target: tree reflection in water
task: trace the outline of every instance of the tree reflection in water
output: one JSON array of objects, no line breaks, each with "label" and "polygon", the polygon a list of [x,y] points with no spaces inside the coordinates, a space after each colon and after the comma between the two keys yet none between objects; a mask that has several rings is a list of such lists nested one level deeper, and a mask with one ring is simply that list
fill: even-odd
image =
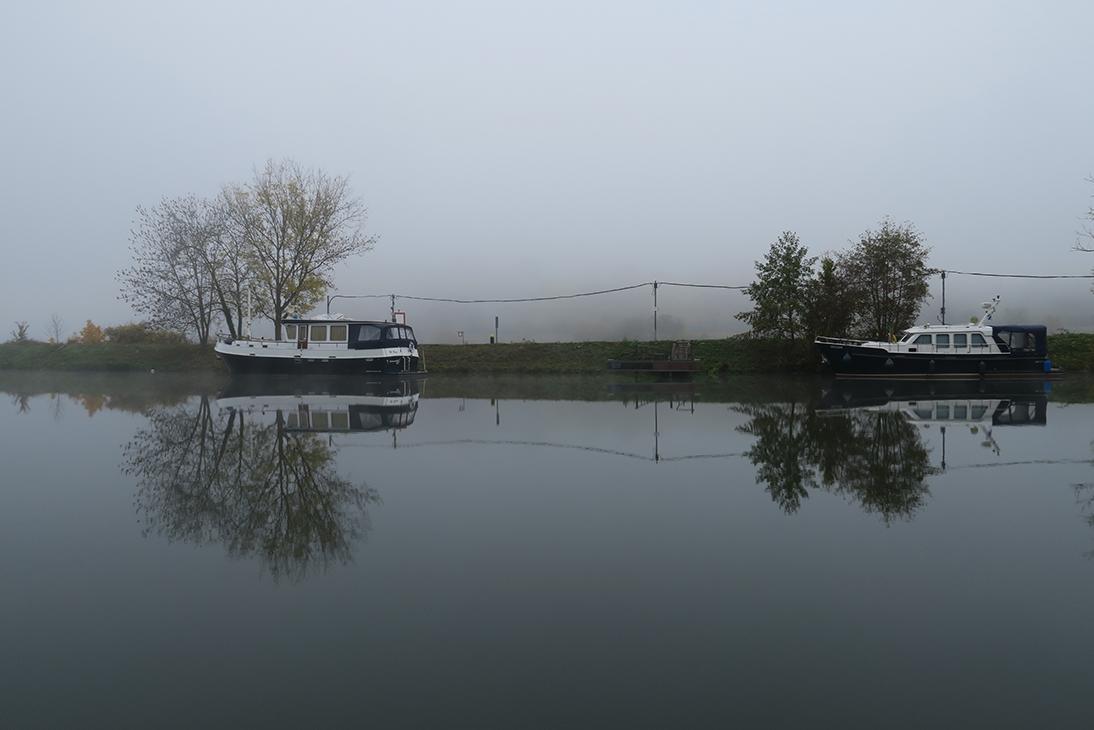
[{"label": "tree reflection in water", "polygon": [[351,559],[353,543],[368,533],[367,505],[379,501],[375,490],[354,484],[335,473],[334,451],[319,434],[288,431],[282,411],[276,411],[272,422],[261,422],[236,409],[215,410],[204,395],[194,404],[153,409],[148,415],[149,425],[124,447],[124,469],[138,480],[137,507],[147,531],[154,531],[171,539],[197,543],[223,543],[231,556],[259,556],[274,578],[299,580],[316,567],[323,570],[333,562],[344,563]]},{"label": "tree reflection in water", "polygon": [[746,455],[757,468],[757,481],[762,482],[775,503],[788,513],[796,512],[812,488],[847,496],[868,512],[879,514],[887,524],[897,518],[908,519],[924,504],[930,492],[924,480],[936,471],[930,464],[929,453],[915,427],[899,413],[861,409],[837,411],[819,411],[803,402],[742,405],[736,409],[751,419],[737,430],[757,438]]}]

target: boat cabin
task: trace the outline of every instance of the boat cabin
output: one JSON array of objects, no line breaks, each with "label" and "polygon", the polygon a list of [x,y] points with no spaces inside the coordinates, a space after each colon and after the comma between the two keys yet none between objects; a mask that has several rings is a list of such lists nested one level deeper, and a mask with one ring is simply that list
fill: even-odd
[{"label": "boat cabin", "polygon": [[926,325],[905,330],[894,348],[897,352],[965,355],[1000,354],[1028,355],[1042,357],[1047,354],[1047,327],[1026,325],[962,326],[958,325],[936,326]]},{"label": "boat cabin", "polygon": [[405,324],[388,322],[348,320],[336,315],[328,318],[315,318],[311,319],[295,318],[283,320],[282,337],[284,341],[296,343],[297,348],[341,346],[354,350],[378,349],[416,345],[416,339],[412,328]]}]

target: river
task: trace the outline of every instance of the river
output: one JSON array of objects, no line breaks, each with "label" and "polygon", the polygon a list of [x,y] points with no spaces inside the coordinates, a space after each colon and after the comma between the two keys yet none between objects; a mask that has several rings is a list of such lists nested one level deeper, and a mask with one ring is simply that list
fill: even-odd
[{"label": "river", "polygon": [[1094,653],[1094,407],[1090,381],[949,386],[902,383],[838,386],[830,381],[765,378],[662,384],[598,378],[456,377],[370,384],[198,381],[174,377],[0,373],[0,450],[6,470],[0,489],[0,682],[6,727],[242,727],[771,727],[1080,726],[1089,722],[1091,657]]}]

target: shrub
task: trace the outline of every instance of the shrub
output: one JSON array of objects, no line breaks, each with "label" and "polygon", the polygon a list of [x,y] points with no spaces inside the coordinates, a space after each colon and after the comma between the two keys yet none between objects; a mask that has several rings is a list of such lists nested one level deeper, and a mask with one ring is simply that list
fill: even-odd
[{"label": "shrub", "polygon": [[78,342],[84,344],[96,344],[104,341],[104,334],[102,328],[94,324],[91,320],[87,320],[82,330],[71,341]]},{"label": "shrub", "polygon": [[29,339],[29,326],[27,322],[23,321],[17,321],[11,333],[11,341],[18,342],[27,342]]},{"label": "shrub", "polygon": [[175,332],[159,329],[145,322],[129,323],[106,328],[103,333],[108,342],[123,344],[181,344],[185,342],[185,337]]}]

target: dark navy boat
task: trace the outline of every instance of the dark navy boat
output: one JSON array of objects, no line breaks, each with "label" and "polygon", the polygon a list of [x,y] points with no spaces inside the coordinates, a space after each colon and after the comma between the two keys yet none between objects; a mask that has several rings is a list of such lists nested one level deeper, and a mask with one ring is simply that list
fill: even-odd
[{"label": "dark navy boat", "polygon": [[249,337],[237,339],[223,338],[216,343],[215,352],[227,365],[233,373],[244,374],[356,375],[368,373],[414,373],[420,371],[421,359],[413,329],[404,323],[350,320],[339,314],[308,318],[294,318],[283,321],[283,340],[254,339]]},{"label": "dark navy boat", "polygon": [[978,322],[964,325],[925,325],[905,330],[899,339],[889,342],[827,337],[818,337],[815,341],[823,365],[831,369],[837,377],[972,377],[1052,374],[1053,368],[1047,352],[1047,331],[1044,325],[987,325],[1000,300],[997,296],[992,302],[985,304],[985,313]]}]

